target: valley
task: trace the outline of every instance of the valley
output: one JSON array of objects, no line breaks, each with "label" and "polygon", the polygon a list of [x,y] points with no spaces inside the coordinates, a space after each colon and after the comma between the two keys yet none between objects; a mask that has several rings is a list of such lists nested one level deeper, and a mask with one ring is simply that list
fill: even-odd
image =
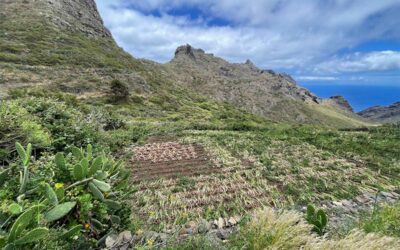
[{"label": "valley", "polygon": [[395,122],[384,124],[369,112],[355,113],[348,101],[339,95],[324,100],[297,84],[290,75],[259,68],[249,60],[243,63],[232,63],[188,44],[178,47],[171,61],[164,64],[133,57],[117,45],[108,29],[104,25],[93,0],[12,1],[0,0],[0,209],[0,249],[306,249],[399,249],[399,237],[400,125]]}]

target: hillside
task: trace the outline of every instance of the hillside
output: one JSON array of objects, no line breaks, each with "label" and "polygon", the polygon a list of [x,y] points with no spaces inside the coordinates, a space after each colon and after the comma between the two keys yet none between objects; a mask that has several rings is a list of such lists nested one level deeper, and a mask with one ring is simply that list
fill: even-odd
[{"label": "hillside", "polygon": [[371,107],[362,111],[358,112],[358,116],[359,115],[364,118],[371,121],[385,123],[391,123],[400,122],[400,102],[398,102],[386,107],[382,106],[377,106]]},{"label": "hillside", "polygon": [[119,79],[127,84],[130,90],[143,95],[147,99],[154,95],[170,96],[166,98],[179,99],[175,91],[183,88],[190,92],[195,92],[219,102],[227,102],[246,111],[260,115],[274,121],[314,124],[322,124],[332,126],[355,126],[365,124],[332,106],[319,105],[321,100],[307,90],[298,86],[289,76],[259,69],[249,61],[243,64],[232,64],[186,45],[178,48],[174,59],[167,66],[146,60],[138,60],[129,55],[117,46],[110,33],[104,26],[93,1],[10,1],[2,0],[4,7],[0,12],[0,43],[1,82],[0,88],[36,85],[50,85],[64,91],[86,96],[104,96],[108,89],[108,84],[113,77]]},{"label": "hillside", "polygon": [[250,112],[266,117],[275,121],[301,123],[343,126],[350,125],[361,125],[364,123],[349,113],[342,112],[340,107],[323,102],[323,100],[304,88],[298,86],[294,80],[286,74],[276,73],[271,70],[262,70],[258,68],[249,60],[242,64],[233,64],[211,54],[207,54],[201,49],[196,49],[189,45],[185,45],[180,47],[176,50],[174,58],[167,65],[173,72],[177,80],[177,83],[188,88],[193,89],[206,96],[218,101],[228,102],[237,107],[241,107]]},{"label": "hillside", "polygon": [[16,0],[0,0],[0,249],[206,249],[353,249],[400,249],[399,201],[400,125],[370,126],[354,114],[346,100],[340,97],[323,100],[301,87],[288,75],[258,68],[249,60],[242,64],[235,64],[187,45],[178,48],[172,62],[161,64],[143,59],[136,59],[119,48],[103,24],[93,0]]}]

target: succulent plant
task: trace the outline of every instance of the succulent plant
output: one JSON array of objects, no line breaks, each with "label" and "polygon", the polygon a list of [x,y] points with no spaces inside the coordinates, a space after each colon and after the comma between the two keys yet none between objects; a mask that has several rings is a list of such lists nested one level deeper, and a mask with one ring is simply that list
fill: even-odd
[{"label": "succulent plant", "polygon": [[320,209],[316,211],[316,210],[313,205],[311,205],[311,204],[307,206],[306,217],[307,222],[313,225],[314,225],[313,230],[315,232],[319,234],[319,235],[323,235],[325,231],[326,226],[328,221],[326,213],[321,209]]},{"label": "succulent plant", "polygon": [[8,235],[5,247],[2,249],[8,250],[15,249],[19,249],[23,248],[22,246],[30,243],[38,241],[46,237],[48,233],[49,229],[45,227],[37,227],[28,231],[24,230],[29,226],[36,216],[44,207],[44,205],[35,205],[30,208],[20,215],[15,221],[12,226]]},{"label": "succulent plant", "polygon": [[22,194],[25,190],[28,182],[29,180],[29,173],[28,166],[30,162],[30,159],[32,151],[32,145],[29,143],[26,149],[26,151],[20,143],[16,142],[16,149],[21,160],[23,165],[23,171],[20,172],[20,188],[19,192]]}]

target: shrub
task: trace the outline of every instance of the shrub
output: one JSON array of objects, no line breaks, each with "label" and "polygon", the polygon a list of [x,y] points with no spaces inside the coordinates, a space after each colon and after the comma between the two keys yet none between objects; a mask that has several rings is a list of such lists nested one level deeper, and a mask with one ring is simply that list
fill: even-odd
[{"label": "shrub", "polygon": [[122,101],[126,101],[128,99],[129,95],[129,89],[127,85],[119,80],[116,79],[111,82],[111,90],[112,98],[114,102]]}]

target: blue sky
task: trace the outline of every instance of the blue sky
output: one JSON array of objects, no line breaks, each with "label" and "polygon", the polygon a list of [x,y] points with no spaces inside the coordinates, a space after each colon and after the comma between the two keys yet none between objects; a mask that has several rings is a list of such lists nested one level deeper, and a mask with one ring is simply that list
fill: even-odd
[{"label": "blue sky", "polygon": [[232,62],[243,62],[249,58],[261,68],[287,72],[302,84],[309,86],[320,85],[395,86],[400,86],[400,0],[245,0],[148,0],[144,1],[132,0],[96,0],[101,15],[120,46],[136,57],[149,59],[161,62],[168,62],[172,57],[177,46],[188,43]]}]

